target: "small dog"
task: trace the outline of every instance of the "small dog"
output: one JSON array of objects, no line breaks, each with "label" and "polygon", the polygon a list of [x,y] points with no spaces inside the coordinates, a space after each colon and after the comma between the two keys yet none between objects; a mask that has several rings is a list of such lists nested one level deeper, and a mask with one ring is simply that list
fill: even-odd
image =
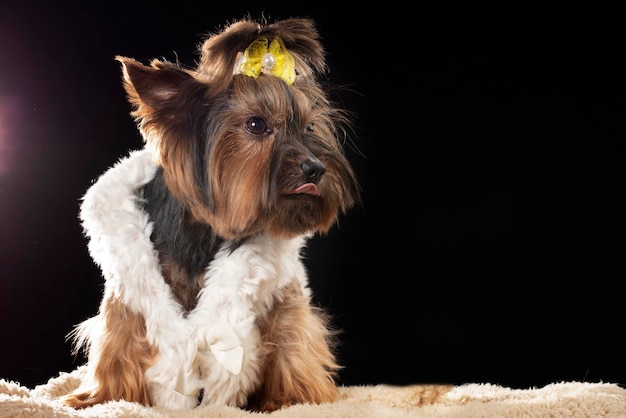
[{"label": "small dog", "polygon": [[148,67],[133,59],[119,56],[125,87],[145,148],[131,152],[99,177],[82,198],[80,216],[90,252],[106,280],[98,314],[80,324],[70,334],[75,350],[84,349],[88,358],[80,388],[63,398],[64,403],[78,409],[111,400],[123,400],[173,409],[185,409],[203,405],[227,405],[269,412],[292,404],[333,402],[337,396],[337,374],[340,369],[334,354],[336,335],[325,312],[313,304],[301,253],[310,236],[327,232],[340,216],[360,202],[359,184],[342,148],[352,121],[347,111],[334,106],[319,77],[326,69],[325,55],[315,23],[307,18],[290,18],[269,24],[240,19],[202,41],[198,66],[189,68],[156,59]]}]

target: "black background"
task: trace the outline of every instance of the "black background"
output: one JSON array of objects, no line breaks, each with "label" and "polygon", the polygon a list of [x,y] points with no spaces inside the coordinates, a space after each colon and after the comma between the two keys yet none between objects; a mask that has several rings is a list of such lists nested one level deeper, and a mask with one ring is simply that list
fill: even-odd
[{"label": "black background", "polygon": [[296,3],[274,8],[261,3],[173,2],[32,3],[23,1],[0,5],[0,277],[0,377],[32,387],[80,365],[83,357],[73,357],[65,336],[75,324],[96,313],[102,289],[101,275],[88,254],[78,219],[79,200],[95,178],[131,149],[142,147],[125,98],[115,55],[125,55],[147,63],[156,57],[193,65],[202,36],[245,14],[272,19],[309,16],[316,20],[329,56],[330,80],[347,88],[334,98],[358,115],[356,129],[359,152],[347,149],[363,187],[363,206],[352,211],[326,237],[312,239],[305,258],[317,302],[328,309],[343,332],[339,355],[342,364],[341,384],[492,383],[521,388],[562,381],[604,381],[626,385],[626,357],[624,349],[625,208],[626,104],[623,25],[613,23],[617,10],[527,3],[498,6],[455,5],[403,8],[390,3],[372,8]]}]

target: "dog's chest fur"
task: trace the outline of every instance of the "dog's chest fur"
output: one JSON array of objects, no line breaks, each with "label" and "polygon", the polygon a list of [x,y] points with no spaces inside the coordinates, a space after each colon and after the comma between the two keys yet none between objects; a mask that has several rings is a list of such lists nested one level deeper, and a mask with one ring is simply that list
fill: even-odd
[{"label": "dog's chest fur", "polygon": [[148,214],[153,223],[153,230],[150,238],[158,252],[163,278],[171,288],[175,297],[187,312],[196,307],[198,295],[203,286],[205,270],[225,240],[215,234],[209,226],[192,219],[181,203],[173,197],[166,186],[162,169],[158,169],[154,177],[143,189],[143,208]]},{"label": "dog's chest fur", "polygon": [[[158,394],[161,405],[176,407],[195,405],[197,389],[204,386],[206,378],[216,384],[204,390],[205,403],[244,404],[246,394],[258,383],[262,351],[257,319],[267,315],[283,288],[291,283],[299,287],[304,295],[310,296],[300,252],[307,237],[279,240],[260,235],[252,237],[239,245],[229,241],[203,241],[204,248],[190,251],[195,258],[188,271],[167,283],[163,276],[164,271],[172,274],[181,269],[178,264],[162,269],[160,259],[180,257],[181,249],[161,254],[149,237],[166,233],[158,228],[143,207],[146,200],[140,191],[156,177],[157,169],[153,164],[151,151],[145,149],[133,153],[103,174],[84,196],[81,208],[81,216],[91,255],[101,268],[106,281],[104,300],[118,299],[132,311],[145,318],[146,338],[158,351],[159,357],[146,374],[151,393]],[[234,333],[239,337],[243,355],[241,373],[232,373],[216,364],[216,358],[208,353],[211,329],[222,320],[227,320]],[[101,313],[91,321],[95,327],[105,327]],[[189,278],[195,287],[176,287],[177,283]],[[92,343],[98,344],[96,336]],[[183,387],[192,387],[188,392]]]}]

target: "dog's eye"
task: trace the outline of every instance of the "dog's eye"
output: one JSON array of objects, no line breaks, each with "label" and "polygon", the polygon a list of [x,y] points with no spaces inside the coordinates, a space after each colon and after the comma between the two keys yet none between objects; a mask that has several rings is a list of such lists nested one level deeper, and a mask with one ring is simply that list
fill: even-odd
[{"label": "dog's eye", "polygon": [[251,117],[246,123],[246,129],[252,134],[257,135],[266,134],[270,134],[271,130],[267,122],[263,118],[259,117]]},{"label": "dog's eye", "polygon": [[311,123],[306,126],[306,132],[313,132],[314,130],[314,123]]}]

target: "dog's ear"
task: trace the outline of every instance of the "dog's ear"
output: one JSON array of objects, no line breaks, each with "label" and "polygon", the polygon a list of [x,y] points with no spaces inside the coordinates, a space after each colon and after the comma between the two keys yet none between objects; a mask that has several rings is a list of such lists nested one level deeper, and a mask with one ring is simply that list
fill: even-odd
[{"label": "dog's ear", "polygon": [[209,36],[200,46],[201,56],[197,71],[212,84],[215,89],[222,90],[226,88],[233,76],[236,63],[239,57],[255,39],[263,37],[271,39],[277,37],[281,38],[286,48],[294,58],[296,74],[296,79],[301,78],[313,79],[317,73],[326,72],[325,52],[319,40],[320,36],[312,20],[305,18],[292,18],[278,21],[268,25],[262,25],[251,20],[241,20],[231,24],[220,33]]},{"label": "dog's ear", "polygon": [[122,65],[124,87],[127,93],[129,101],[134,105],[139,116],[144,116],[148,112],[170,106],[176,101],[182,83],[193,78],[189,72],[171,63],[154,60],[149,67],[142,64],[131,58],[117,56],[116,58]]},{"label": "dog's ear", "polygon": [[278,21],[261,29],[260,36],[269,38],[280,37],[283,41],[287,50],[294,56],[295,62],[295,66],[298,76],[305,78],[311,78],[315,77],[316,73],[321,73],[327,70],[325,58],[325,52],[320,40],[320,36],[313,20],[305,18],[292,18]]},{"label": "dog's ear", "polygon": [[[155,146],[156,156],[160,163],[164,163],[167,156],[175,154],[174,150],[181,152],[192,148],[185,145],[190,137],[188,129],[203,120],[198,114],[204,110],[203,101],[198,98],[205,98],[206,86],[195,78],[193,72],[182,68],[172,63],[155,60],[148,67],[133,59],[119,56],[115,58],[122,64],[124,86],[129,101],[133,107],[131,114],[135,119],[145,142]],[[178,154],[177,159],[182,160],[182,156]]]}]

